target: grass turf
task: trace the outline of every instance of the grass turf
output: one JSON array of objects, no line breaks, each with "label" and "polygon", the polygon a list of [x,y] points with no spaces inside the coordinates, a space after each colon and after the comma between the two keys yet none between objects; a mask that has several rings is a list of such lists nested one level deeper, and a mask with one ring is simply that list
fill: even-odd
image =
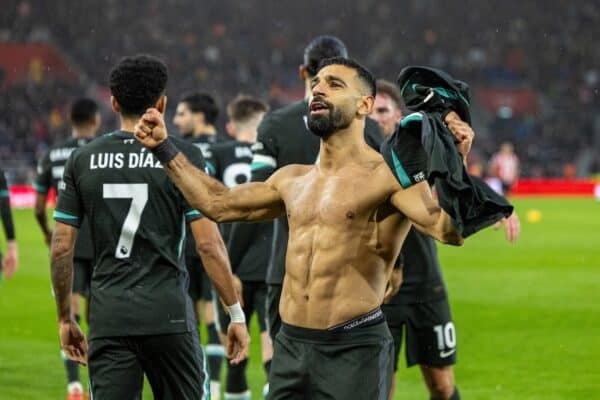
[{"label": "grass turf", "polygon": [[[535,199],[514,199],[522,222],[522,235],[516,246],[505,243],[502,233],[488,229],[469,239],[463,248],[439,247],[457,331],[459,361],[455,369],[457,383],[464,399],[545,400],[596,398],[600,390],[597,372],[600,352],[600,203],[590,199]],[[0,400],[64,399],[65,373],[59,355],[54,303],[51,296],[47,252],[30,210],[19,210],[15,214],[21,261],[20,269],[14,279],[1,281],[0,294]],[[402,365],[398,374],[396,399],[428,399],[417,368],[407,369]],[[259,399],[264,378],[260,357],[259,341],[255,327],[248,375],[254,399]],[[542,214],[541,221],[534,224],[526,221],[526,211],[537,208]],[[150,391],[145,389],[144,399],[152,399]]]}]

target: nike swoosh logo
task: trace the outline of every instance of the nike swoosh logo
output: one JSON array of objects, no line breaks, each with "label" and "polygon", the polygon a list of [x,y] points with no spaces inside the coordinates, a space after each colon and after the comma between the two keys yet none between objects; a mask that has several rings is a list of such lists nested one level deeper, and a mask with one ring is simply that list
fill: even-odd
[{"label": "nike swoosh logo", "polygon": [[456,352],[456,349],[452,349],[452,350],[445,352],[447,351],[440,351],[440,357],[442,358],[446,358],[450,356]]}]

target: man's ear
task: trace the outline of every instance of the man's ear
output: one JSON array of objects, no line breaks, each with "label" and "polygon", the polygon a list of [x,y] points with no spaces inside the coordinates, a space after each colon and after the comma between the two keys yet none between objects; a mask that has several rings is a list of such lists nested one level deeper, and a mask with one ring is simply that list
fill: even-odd
[{"label": "man's ear", "polygon": [[98,129],[101,125],[102,119],[100,113],[96,113],[94,117],[94,122],[93,122],[95,130],[96,129]]},{"label": "man's ear", "polygon": [[374,102],[374,96],[361,96],[358,101],[359,101],[357,112],[359,116],[367,116],[372,113]]},{"label": "man's ear", "polygon": [[199,125],[205,125],[205,117],[203,112],[192,112],[192,118],[194,126],[195,127],[197,127]]},{"label": "man's ear", "polygon": [[299,77],[302,82],[304,82],[308,79],[309,75],[307,70],[305,66],[304,65],[300,65],[298,71],[299,69]]},{"label": "man's ear", "polygon": [[158,111],[163,115],[166,109],[167,100],[167,96],[166,95],[162,95],[157,102],[155,106]]},{"label": "man's ear", "polygon": [[112,110],[116,113],[120,114],[121,113],[121,109],[115,97],[111,95],[111,99],[110,99]]},{"label": "man's ear", "polygon": [[235,138],[235,129],[233,123],[230,121],[228,121],[225,126],[226,130],[227,133],[230,137]]}]

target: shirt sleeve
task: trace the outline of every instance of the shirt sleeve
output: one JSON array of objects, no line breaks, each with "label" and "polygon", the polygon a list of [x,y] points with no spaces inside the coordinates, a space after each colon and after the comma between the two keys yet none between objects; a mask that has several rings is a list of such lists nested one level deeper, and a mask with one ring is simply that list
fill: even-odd
[{"label": "shirt sleeve", "polygon": [[33,185],[36,192],[43,194],[47,193],[52,186],[52,172],[49,151],[39,160],[37,167],[37,175]]},{"label": "shirt sleeve", "polygon": [[270,176],[278,167],[277,158],[278,160],[278,147],[276,137],[277,126],[275,119],[272,115],[267,115],[258,127],[257,142],[252,146],[253,156],[251,167],[251,181],[259,182],[267,180]]},{"label": "shirt sleeve", "polygon": [[407,188],[417,183],[427,179],[427,173],[428,157],[421,143],[421,129],[423,116],[419,113],[413,113],[402,119],[396,131],[382,143],[381,150],[381,154],[396,178],[403,188]]},{"label": "shirt sleeve", "polygon": [[0,214],[4,228],[5,236],[7,240],[14,240],[15,238],[14,222],[13,221],[12,214],[10,206],[10,194],[7,182],[4,171],[0,170]]},{"label": "shirt sleeve", "polygon": [[77,171],[75,157],[78,152],[74,151],[70,156],[66,163],[62,179],[58,186],[58,198],[56,208],[54,212],[54,220],[66,224],[79,228],[83,219],[84,211],[77,181]]},{"label": "shirt sleeve", "polygon": [[[199,169],[210,175],[209,171],[201,150],[197,147],[186,142],[181,141],[177,141],[176,145],[184,154],[193,165]],[[180,203],[184,212],[186,222],[189,223],[204,217],[204,215],[200,211],[193,208],[187,201],[178,189],[176,189],[180,199]]]}]

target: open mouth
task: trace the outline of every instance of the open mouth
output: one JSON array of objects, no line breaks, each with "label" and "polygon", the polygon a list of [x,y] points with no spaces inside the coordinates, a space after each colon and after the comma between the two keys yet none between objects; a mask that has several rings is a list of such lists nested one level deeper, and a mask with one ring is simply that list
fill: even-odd
[{"label": "open mouth", "polygon": [[324,113],[324,112],[329,110],[329,107],[325,102],[317,100],[313,100],[310,104],[309,109],[311,114]]}]

